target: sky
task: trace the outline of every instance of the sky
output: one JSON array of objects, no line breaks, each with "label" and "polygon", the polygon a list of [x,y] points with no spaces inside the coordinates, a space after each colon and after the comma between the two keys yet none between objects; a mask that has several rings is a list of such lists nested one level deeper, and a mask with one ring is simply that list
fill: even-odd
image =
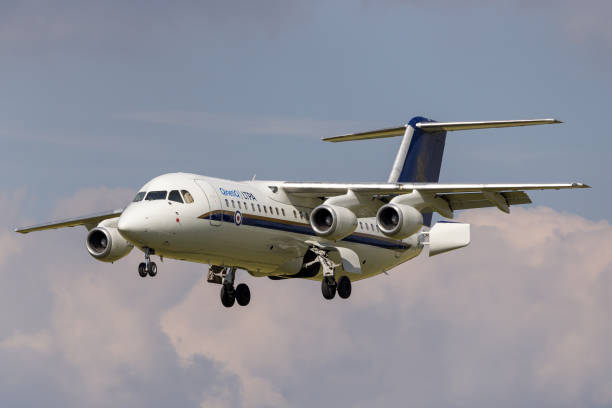
[{"label": "sky", "polygon": [[[608,350],[612,333],[609,315],[612,284],[610,193],[612,142],[607,121],[612,99],[612,6],[606,0],[471,1],[350,1],[100,2],[32,0],[0,2],[0,170],[2,174],[0,250],[0,400],[9,406],[175,406],[236,407],[403,404],[422,406],[612,406],[612,362]],[[161,173],[182,171],[240,180],[249,178],[301,181],[386,181],[400,139],[335,144],[322,143],[320,137],[402,124],[418,114],[440,121],[520,119],[552,116],[565,122],[559,125],[449,133],[440,181],[453,182],[585,182],[593,189],[529,193],[535,205],[513,209],[510,216],[489,209],[459,213],[459,219],[473,224],[470,247],[433,258],[422,256],[383,275],[355,284],[349,302],[325,302],[316,283],[307,281],[274,282],[240,275],[251,287],[253,298],[249,307],[226,310],[219,304],[218,287],[201,282],[207,266],[165,261],[156,280],[140,280],[135,269],[142,256],[135,252],[111,266],[97,262],[86,253],[84,228],[16,236],[16,226],[122,207],[142,184]]]}]

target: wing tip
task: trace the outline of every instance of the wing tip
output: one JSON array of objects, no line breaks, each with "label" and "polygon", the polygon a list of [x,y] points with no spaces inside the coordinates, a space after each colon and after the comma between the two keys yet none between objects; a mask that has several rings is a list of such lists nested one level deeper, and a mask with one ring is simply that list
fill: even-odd
[{"label": "wing tip", "polygon": [[577,188],[593,188],[589,185],[584,183],[577,182],[573,182],[575,183],[572,183],[572,187]]}]

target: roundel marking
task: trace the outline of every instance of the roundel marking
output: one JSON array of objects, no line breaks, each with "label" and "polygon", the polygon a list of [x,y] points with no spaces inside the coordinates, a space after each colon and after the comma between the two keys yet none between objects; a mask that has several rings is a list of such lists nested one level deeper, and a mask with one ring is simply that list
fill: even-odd
[{"label": "roundel marking", "polygon": [[242,215],[240,211],[236,211],[234,215],[234,221],[237,226],[241,225],[242,221]]}]

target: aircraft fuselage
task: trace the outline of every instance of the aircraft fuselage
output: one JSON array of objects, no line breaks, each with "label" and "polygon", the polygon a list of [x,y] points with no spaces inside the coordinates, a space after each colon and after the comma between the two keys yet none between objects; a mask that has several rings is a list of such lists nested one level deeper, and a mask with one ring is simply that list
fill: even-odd
[{"label": "aircraft fuselage", "polygon": [[[222,266],[229,266],[247,270],[254,276],[263,276],[267,275],[321,279],[321,272],[314,276],[299,276],[305,253],[313,243],[332,244],[316,234],[310,226],[309,215],[312,209],[322,203],[320,199],[289,197],[276,187],[279,182],[267,181],[252,181],[238,182],[193,174],[173,173],[160,176],[145,184],[139,191],[145,193],[158,192],[186,191],[193,199],[192,203],[172,201],[169,194],[165,199],[143,199],[131,203],[124,211],[118,221],[118,229],[123,237],[141,249],[148,248],[153,249],[155,254],[163,257]],[[341,272],[352,280],[363,279],[383,272],[418,255],[424,247],[416,234],[405,240],[390,239],[377,230],[375,218],[360,218],[355,232],[333,244],[351,249],[358,254],[361,265],[361,274]]]}]

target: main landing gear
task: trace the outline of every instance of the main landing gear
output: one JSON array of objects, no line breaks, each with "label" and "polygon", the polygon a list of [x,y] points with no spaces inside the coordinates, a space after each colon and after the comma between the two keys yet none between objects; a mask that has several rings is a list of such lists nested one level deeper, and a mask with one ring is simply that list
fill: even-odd
[{"label": "main landing gear", "polygon": [[307,267],[315,263],[319,263],[322,269],[323,274],[323,278],[321,282],[321,289],[323,297],[328,300],[333,299],[337,293],[341,298],[346,299],[350,296],[352,287],[350,279],[346,276],[341,276],[337,282],[335,278],[335,270],[338,265],[333,262],[327,255],[326,251],[319,248],[313,247],[309,249],[315,253],[316,257],[313,261],[306,264],[303,266]]},{"label": "main landing gear", "polygon": [[214,283],[221,284],[220,298],[223,305],[228,308],[233,306],[236,301],[241,306],[246,306],[249,304],[251,297],[250,290],[247,284],[241,283],[234,287],[235,276],[237,268],[233,267],[229,268],[216,266],[211,266],[209,270],[207,281],[210,283]]},{"label": "main landing gear", "polygon": [[341,276],[337,282],[333,277],[324,277],[321,282],[321,289],[324,299],[330,300],[334,298],[337,292],[341,299],[347,299],[351,293],[352,287],[350,279],[346,276]]},{"label": "main landing gear", "polygon": [[156,263],[150,260],[150,255],[154,254],[154,250],[148,248],[144,248],[145,256],[145,262],[139,264],[138,271],[139,275],[143,278],[147,276],[154,277],[157,275],[157,268]]}]

